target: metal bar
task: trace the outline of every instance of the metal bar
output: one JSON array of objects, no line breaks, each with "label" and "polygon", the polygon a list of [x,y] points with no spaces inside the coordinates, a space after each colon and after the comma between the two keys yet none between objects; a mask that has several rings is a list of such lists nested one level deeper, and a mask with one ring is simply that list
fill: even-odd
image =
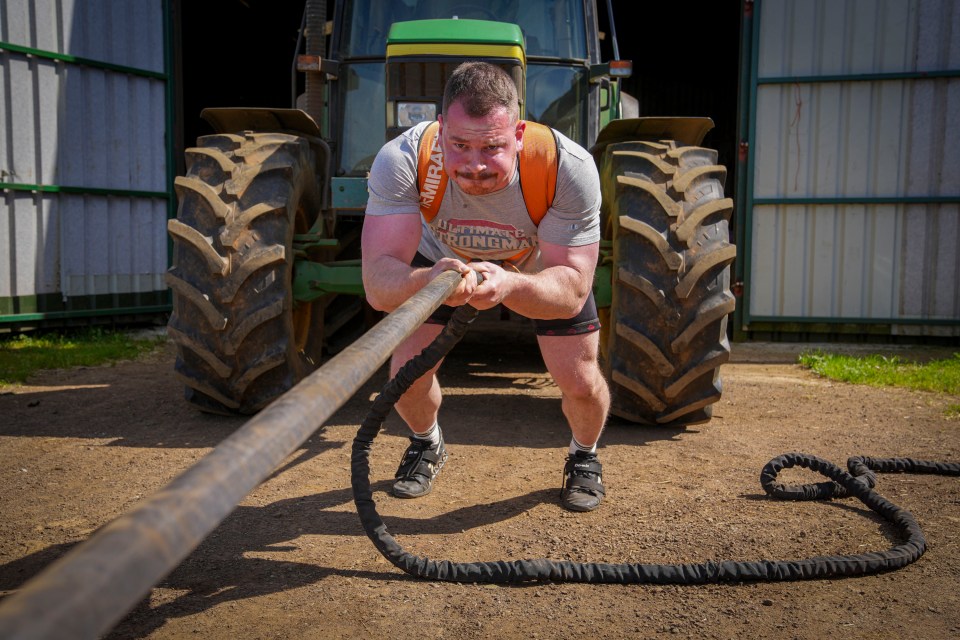
[{"label": "metal bar", "polygon": [[960,204],[960,196],[843,196],[839,197],[775,197],[753,198],[753,206],[774,205],[853,205],[857,204],[872,205],[895,204]]},{"label": "metal bar", "polygon": [[[176,82],[166,82],[164,88],[165,103],[166,147],[165,151],[166,169],[165,182],[167,202],[167,220],[176,218],[178,204],[175,197],[175,178],[178,171],[176,163],[176,154],[177,146],[181,144],[181,137],[176,129],[175,102]],[[164,69],[168,78],[175,78],[175,64],[174,59],[175,41],[173,19],[181,16],[174,16],[171,0],[163,0],[163,27],[165,48],[164,53]],[[166,234],[166,266],[171,266],[173,259],[173,238],[170,234]]]},{"label": "metal bar", "polygon": [[[322,57],[326,55],[325,25],[326,21],[326,0],[307,0],[305,11],[305,28],[304,35],[306,55]],[[307,71],[305,75],[305,111],[313,118],[320,128],[324,131],[324,103],[325,99],[324,85],[327,75],[321,71]]]},{"label": "metal bar", "polygon": [[290,78],[291,86],[291,93],[290,108],[297,108],[297,60],[303,43],[303,39],[306,21],[306,16],[307,10],[305,6],[302,16],[297,39],[291,64],[291,74]]},{"label": "metal bar", "polygon": [[764,85],[785,84],[810,84],[848,82],[868,82],[906,80],[928,80],[948,78],[960,78],[960,70],[954,69],[945,70],[866,73],[856,74],[833,74],[821,75],[764,77],[758,78],[758,84]]},{"label": "metal bar", "polygon": [[94,317],[115,315],[119,316],[128,315],[153,314],[168,312],[173,308],[171,304],[127,307],[116,307],[97,309],[88,309],[64,311],[40,312],[30,312],[18,314],[0,315],[0,324],[5,323],[63,319],[85,317]]},{"label": "metal bar", "polygon": [[[747,185],[747,176],[751,165],[748,151],[753,142],[751,127],[751,71],[754,54],[753,43],[753,0],[743,0],[741,11],[741,30],[738,108],[736,181],[735,185],[733,225],[736,245],[741,248],[741,255],[745,254]],[[734,308],[733,323],[733,337],[738,340],[742,335],[744,311],[742,296]],[[745,265],[748,260],[744,256],[734,262],[734,283],[742,283],[747,279]]]},{"label": "metal bar", "polygon": [[615,27],[615,23],[613,11],[612,0],[607,0],[606,4],[609,27],[611,32],[611,39],[613,51],[613,60],[620,60],[617,36]]},{"label": "metal bar", "polygon": [[785,323],[820,324],[829,325],[910,325],[933,326],[960,326],[960,319],[904,317],[900,318],[880,317],[876,318],[862,317],[789,316],[781,316],[759,315],[753,314],[750,318],[750,322]]},{"label": "metal bar", "polygon": [[50,51],[0,41],[0,49],[20,54],[96,68],[166,81],[169,77],[164,73],[122,65]]},{"label": "metal bar", "polygon": [[166,192],[138,190],[129,190],[93,187],[12,183],[0,182],[0,190],[7,190],[29,192],[52,193],[60,193],[76,195],[119,196],[118,197],[171,199],[171,194]]},{"label": "metal bar", "polygon": [[742,309],[740,328],[744,328],[750,323],[751,285],[750,277],[752,272],[753,214],[754,203],[757,125],[758,82],[759,70],[762,0],[754,0],[752,14],[752,31],[744,36],[750,38],[751,56],[749,62],[748,146],[747,150],[746,177],[742,244],[737,253],[743,256],[743,278],[744,286],[741,301],[738,301],[737,307]]},{"label": "metal bar", "polygon": [[366,382],[404,339],[410,335],[455,290],[461,275],[451,270],[439,276],[345,350],[259,413],[202,459],[132,511],[110,523],[0,603],[0,637],[7,639],[74,638],[97,638],[113,626],[149,592],[150,588],[176,567],[235,508],[240,501],[290,455]]}]

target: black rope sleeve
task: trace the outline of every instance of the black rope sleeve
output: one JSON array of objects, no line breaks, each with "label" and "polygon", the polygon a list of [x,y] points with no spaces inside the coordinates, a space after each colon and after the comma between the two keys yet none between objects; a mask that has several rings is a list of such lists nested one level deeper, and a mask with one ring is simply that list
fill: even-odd
[{"label": "black rope sleeve", "polygon": [[[754,581],[789,581],[872,574],[901,568],[917,560],[925,552],[926,540],[913,515],[882,497],[873,488],[876,481],[875,471],[960,475],[960,464],[923,461],[900,458],[882,460],[860,457],[848,460],[849,473],[818,457],[799,453],[785,454],[771,460],[761,472],[761,485],[769,495],[783,499],[804,500],[855,497],[894,526],[902,542],[885,551],[851,555],[822,556],[792,561],[763,560],[748,562],[725,561],[682,564],[588,563],[542,559],[465,563],[419,557],[404,550],[388,531],[376,509],[369,479],[369,451],[388,413],[410,385],[443,358],[462,337],[478,313],[472,306],[464,305],[456,310],[449,323],[434,342],[400,369],[394,379],[390,380],[373,403],[354,440],[351,461],[351,476],[354,499],[365,532],[383,556],[401,570],[416,577],[444,581],[476,583],[518,583],[539,581],[638,584],[697,584]],[[794,487],[775,482],[779,473],[790,467],[806,467],[825,476],[831,481]]]}]

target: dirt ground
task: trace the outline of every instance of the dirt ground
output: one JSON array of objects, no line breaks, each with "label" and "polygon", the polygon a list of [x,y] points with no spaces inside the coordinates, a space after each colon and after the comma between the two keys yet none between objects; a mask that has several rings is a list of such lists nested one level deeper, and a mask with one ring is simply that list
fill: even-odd
[{"label": "dirt ground", "polygon": [[[723,367],[724,394],[710,423],[682,429],[609,424],[600,451],[609,496],[598,512],[572,515],[559,506],[558,491],[568,434],[555,387],[530,343],[496,350],[477,342],[460,345],[441,371],[447,395],[441,418],[451,457],[430,497],[407,502],[385,494],[406,441],[400,422],[391,416],[372,453],[375,498],[389,529],[409,551],[437,559],[480,561],[545,557],[580,561],[663,563],[801,558],[888,549],[899,541],[891,528],[856,500],[788,504],[765,497],[758,481],[759,471],[773,456],[792,451],[811,453],[843,465],[849,455],[897,456],[946,461],[960,461],[960,423],[945,418],[944,407],[958,399],[902,390],[869,388],[825,381],[793,364],[797,348],[733,344],[734,361]],[[960,632],[960,482],[956,477],[884,475],[877,490],[915,515],[929,541],[926,555],[902,570],[864,578],[704,586],[594,585],[552,583],[512,586],[435,583],[409,578],[380,557],[363,533],[352,502],[349,475],[349,446],[371,397],[386,379],[382,370],[373,379],[115,627],[111,638],[558,638],[687,637],[710,638],[957,638]],[[200,414],[184,403],[173,369],[173,347],[142,360],[113,366],[40,373],[27,386],[0,389],[0,594],[10,594],[58,556],[174,478],[242,424],[244,420]],[[795,469],[781,478],[790,483],[823,480]]]}]

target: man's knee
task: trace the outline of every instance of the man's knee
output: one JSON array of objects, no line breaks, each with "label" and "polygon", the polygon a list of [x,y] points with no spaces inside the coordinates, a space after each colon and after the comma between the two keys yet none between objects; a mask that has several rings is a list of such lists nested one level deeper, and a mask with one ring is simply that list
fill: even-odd
[{"label": "man's knee", "polygon": [[568,397],[586,400],[593,398],[601,399],[607,394],[607,384],[599,367],[596,362],[583,362],[568,370],[553,375],[554,379],[562,393]]}]

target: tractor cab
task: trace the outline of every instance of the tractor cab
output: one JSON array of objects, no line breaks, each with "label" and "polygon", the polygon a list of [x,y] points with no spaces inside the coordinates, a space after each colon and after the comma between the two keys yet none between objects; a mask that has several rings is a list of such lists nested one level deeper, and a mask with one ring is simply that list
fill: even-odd
[{"label": "tractor cab", "polygon": [[[331,102],[332,122],[338,122],[338,130],[328,133],[339,141],[337,176],[364,177],[382,143],[423,119],[435,120],[441,104],[444,83],[452,71],[463,60],[484,60],[504,67],[516,81],[521,99],[522,117],[550,126],[589,149],[604,124],[621,116],[617,77],[629,76],[630,62],[618,60],[615,66],[600,64],[600,42],[593,2],[578,0],[503,0],[499,2],[470,4],[451,0],[410,0],[386,3],[369,0],[348,0],[339,7],[340,17],[334,20],[331,51],[339,63],[340,95]],[[375,105],[384,105],[386,110],[382,119],[374,114]]]}]

